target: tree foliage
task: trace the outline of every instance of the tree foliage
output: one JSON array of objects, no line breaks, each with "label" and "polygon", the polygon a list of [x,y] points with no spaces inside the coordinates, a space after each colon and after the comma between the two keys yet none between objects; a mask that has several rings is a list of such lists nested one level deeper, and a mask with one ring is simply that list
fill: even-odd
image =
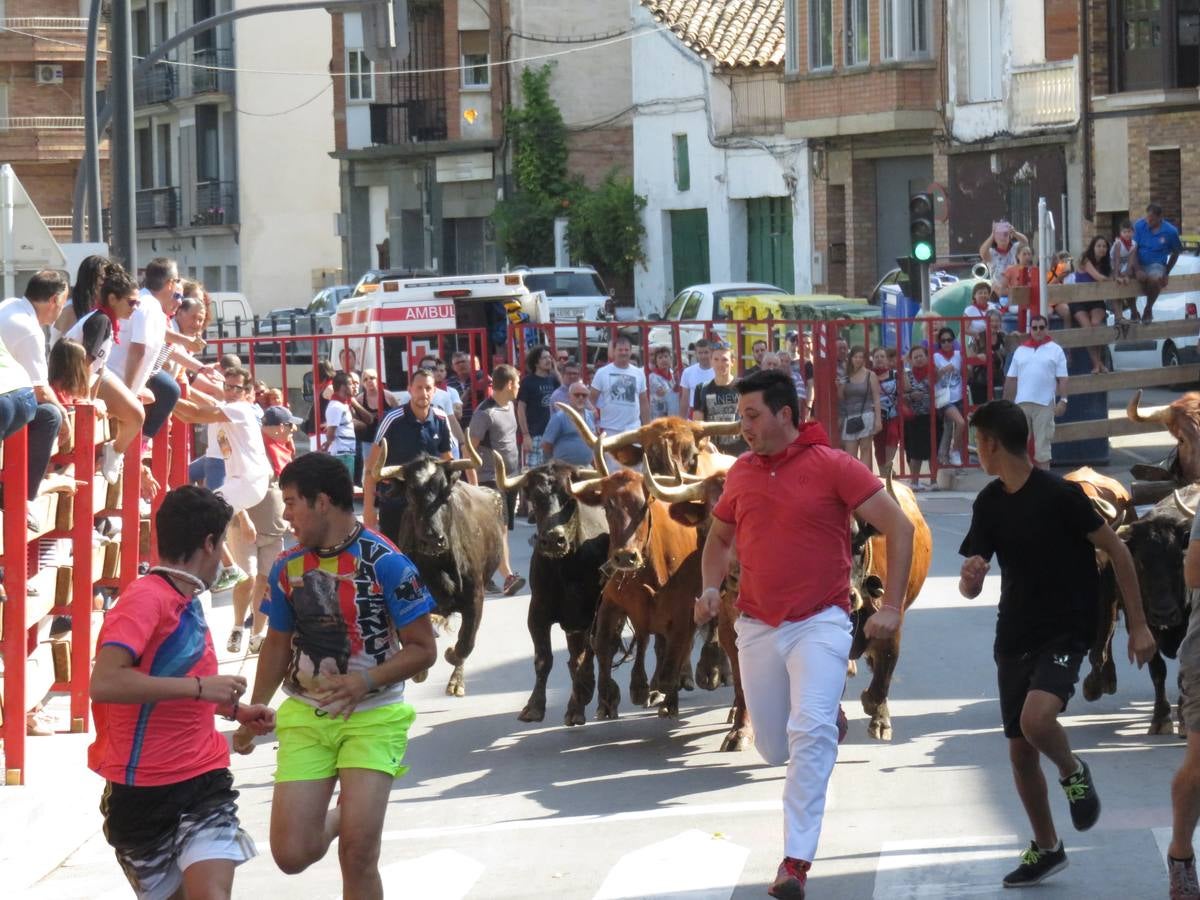
[{"label": "tree foliage", "polygon": [[552,64],[525,69],[520,76],[524,106],[507,110],[504,121],[513,150],[514,193],[498,203],[491,217],[506,259],[530,265],[554,264],[553,225],[555,217],[567,216],[572,259],[588,262],[606,275],[621,277],[630,275],[635,266],[646,263],[642,246],[644,231],[640,215],[647,201],[634,193],[632,181],[614,169],[596,190],[589,189],[580,178],[568,175],[567,128],[550,91]]}]

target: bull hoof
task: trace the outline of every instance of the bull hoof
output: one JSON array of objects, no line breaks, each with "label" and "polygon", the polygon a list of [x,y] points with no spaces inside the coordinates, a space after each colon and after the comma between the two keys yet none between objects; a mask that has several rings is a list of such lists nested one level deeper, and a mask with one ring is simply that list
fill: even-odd
[{"label": "bull hoof", "polygon": [[1082,694],[1085,700],[1089,702],[1094,702],[1102,696],[1102,691],[1097,674],[1093,671],[1085,677],[1082,688]]},{"label": "bull hoof", "polygon": [[569,707],[564,716],[564,725],[568,727],[584,725],[586,721],[586,717],[582,710]]},{"label": "bull hoof", "polygon": [[545,707],[536,707],[532,705],[527,705],[518,716],[519,721],[526,722],[540,722],[544,720],[545,714]]},{"label": "bull hoof", "polygon": [[677,701],[673,702],[668,701],[658,705],[657,714],[659,718],[663,718],[678,719],[679,715]]},{"label": "bull hoof", "polygon": [[1173,730],[1172,724],[1169,719],[1154,719],[1146,732],[1148,736],[1156,735],[1171,734]]},{"label": "bull hoof", "polygon": [[644,684],[630,684],[630,700],[634,705],[641,706],[645,706],[649,705],[649,698],[650,694],[648,686]]},{"label": "bull hoof", "polygon": [[696,684],[691,673],[686,673],[681,676],[679,687],[683,690],[690,691],[695,691]]},{"label": "bull hoof", "polygon": [[749,748],[753,742],[753,735],[746,729],[733,729],[727,734],[722,743],[720,748],[720,752],[740,752]]},{"label": "bull hoof", "polygon": [[429,669],[425,669],[413,675],[410,680],[414,683],[423,683],[427,678],[429,673]]},{"label": "bull hoof", "polygon": [[459,656],[454,647],[447,647],[444,653],[444,658],[446,662],[453,666],[457,666],[461,665],[463,661]]},{"label": "bull hoof", "polygon": [[882,741],[891,741],[893,736],[892,728],[889,720],[876,719],[872,719],[868,726],[868,734],[871,738]]},{"label": "bull hoof", "polygon": [[847,666],[847,678],[856,676],[857,672],[857,660],[849,660]]},{"label": "bull hoof", "polygon": [[1101,676],[1101,686],[1104,694],[1112,695],[1116,693],[1117,689],[1117,676],[1115,666],[1110,662],[1106,667]]},{"label": "bull hoof", "polygon": [[601,703],[597,706],[596,718],[599,720],[616,720],[618,717],[618,712],[616,707]]},{"label": "bull hoof", "polygon": [[703,689],[709,691],[715,690],[722,685],[722,677],[718,667],[714,667],[708,670],[700,670],[697,674],[697,684]]},{"label": "bull hoof", "polygon": [[446,687],[446,695],[460,697],[465,696],[465,678],[461,668],[456,667],[448,681]]}]

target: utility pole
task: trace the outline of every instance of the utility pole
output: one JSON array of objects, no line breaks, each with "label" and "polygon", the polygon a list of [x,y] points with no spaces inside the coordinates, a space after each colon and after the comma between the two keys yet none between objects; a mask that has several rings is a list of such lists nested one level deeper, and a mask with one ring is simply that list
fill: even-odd
[{"label": "utility pole", "polygon": [[133,112],[133,50],[130,0],[113,0],[111,27],[111,102],[113,110],[113,125],[111,143],[112,177],[112,242],[111,255],[122,263],[132,275],[137,272],[136,209]]}]

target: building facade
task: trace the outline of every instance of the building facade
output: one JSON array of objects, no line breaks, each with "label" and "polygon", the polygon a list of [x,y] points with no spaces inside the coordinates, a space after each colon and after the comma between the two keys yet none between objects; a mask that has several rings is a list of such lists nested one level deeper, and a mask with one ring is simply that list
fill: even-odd
[{"label": "building facade", "polygon": [[[160,255],[176,258],[184,275],[201,280],[209,291],[244,292],[255,312],[306,304],[316,287],[342,280],[337,233],[337,165],[329,156],[334,147],[328,126],[334,112],[326,75],[319,61],[327,58],[331,32],[329,16],[322,11],[251,16],[194,37],[134,81],[138,256],[141,262]],[[230,0],[151,0],[133,5],[134,52],[141,56],[191,24],[230,9]],[[277,41],[282,15],[287,17],[288,42]],[[238,7],[264,5],[257,0],[239,0]],[[237,47],[254,48],[242,58]]]},{"label": "building facade", "polygon": [[665,26],[633,43],[635,190],[648,199],[644,213],[646,266],[635,273],[636,302],[644,314],[661,313],[676,293],[689,285],[708,282],[761,281],[801,294],[814,290],[809,262],[813,254],[808,176],[810,161],[805,140],[784,136],[783,13],[781,0],[760,0],[739,4],[713,0],[686,5],[643,0],[634,19],[645,30]]},{"label": "building facade", "polygon": [[[83,82],[88,0],[0,0],[0,92],[0,162],[9,162],[58,241],[70,240],[75,179],[84,149],[83,111]],[[106,30],[101,27],[97,85],[107,82]],[[108,143],[101,143],[101,178],[106,187],[109,175]]]}]

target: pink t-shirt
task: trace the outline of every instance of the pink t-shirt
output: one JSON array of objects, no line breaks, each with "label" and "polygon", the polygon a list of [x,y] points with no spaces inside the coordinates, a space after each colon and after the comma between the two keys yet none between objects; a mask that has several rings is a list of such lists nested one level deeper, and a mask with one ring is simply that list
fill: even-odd
[{"label": "pink t-shirt", "polygon": [[[215,730],[215,703],[185,699],[140,704],[92,703],[97,736],[88,753],[88,766],[107,780],[128,785],[149,786],[177,783],[230,765],[228,742]],[[174,677],[212,676],[218,673],[217,657],[199,598],[183,596],[166,577],[151,573],[136,580],[105,615],[97,647],[112,645],[126,649],[133,656],[135,669],[148,675]]]},{"label": "pink t-shirt", "polygon": [[826,433],[819,422],[802,423],[799,437],[781,453],[768,458],[750,452],[742,454],[727,475],[722,496],[712,515],[735,526],[737,555],[741,567],[738,609],[772,626],[803,619],[831,605],[848,610],[851,563],[849,525],[852,511],[884,486],[879,479],[856,459],[829,446]]}]

